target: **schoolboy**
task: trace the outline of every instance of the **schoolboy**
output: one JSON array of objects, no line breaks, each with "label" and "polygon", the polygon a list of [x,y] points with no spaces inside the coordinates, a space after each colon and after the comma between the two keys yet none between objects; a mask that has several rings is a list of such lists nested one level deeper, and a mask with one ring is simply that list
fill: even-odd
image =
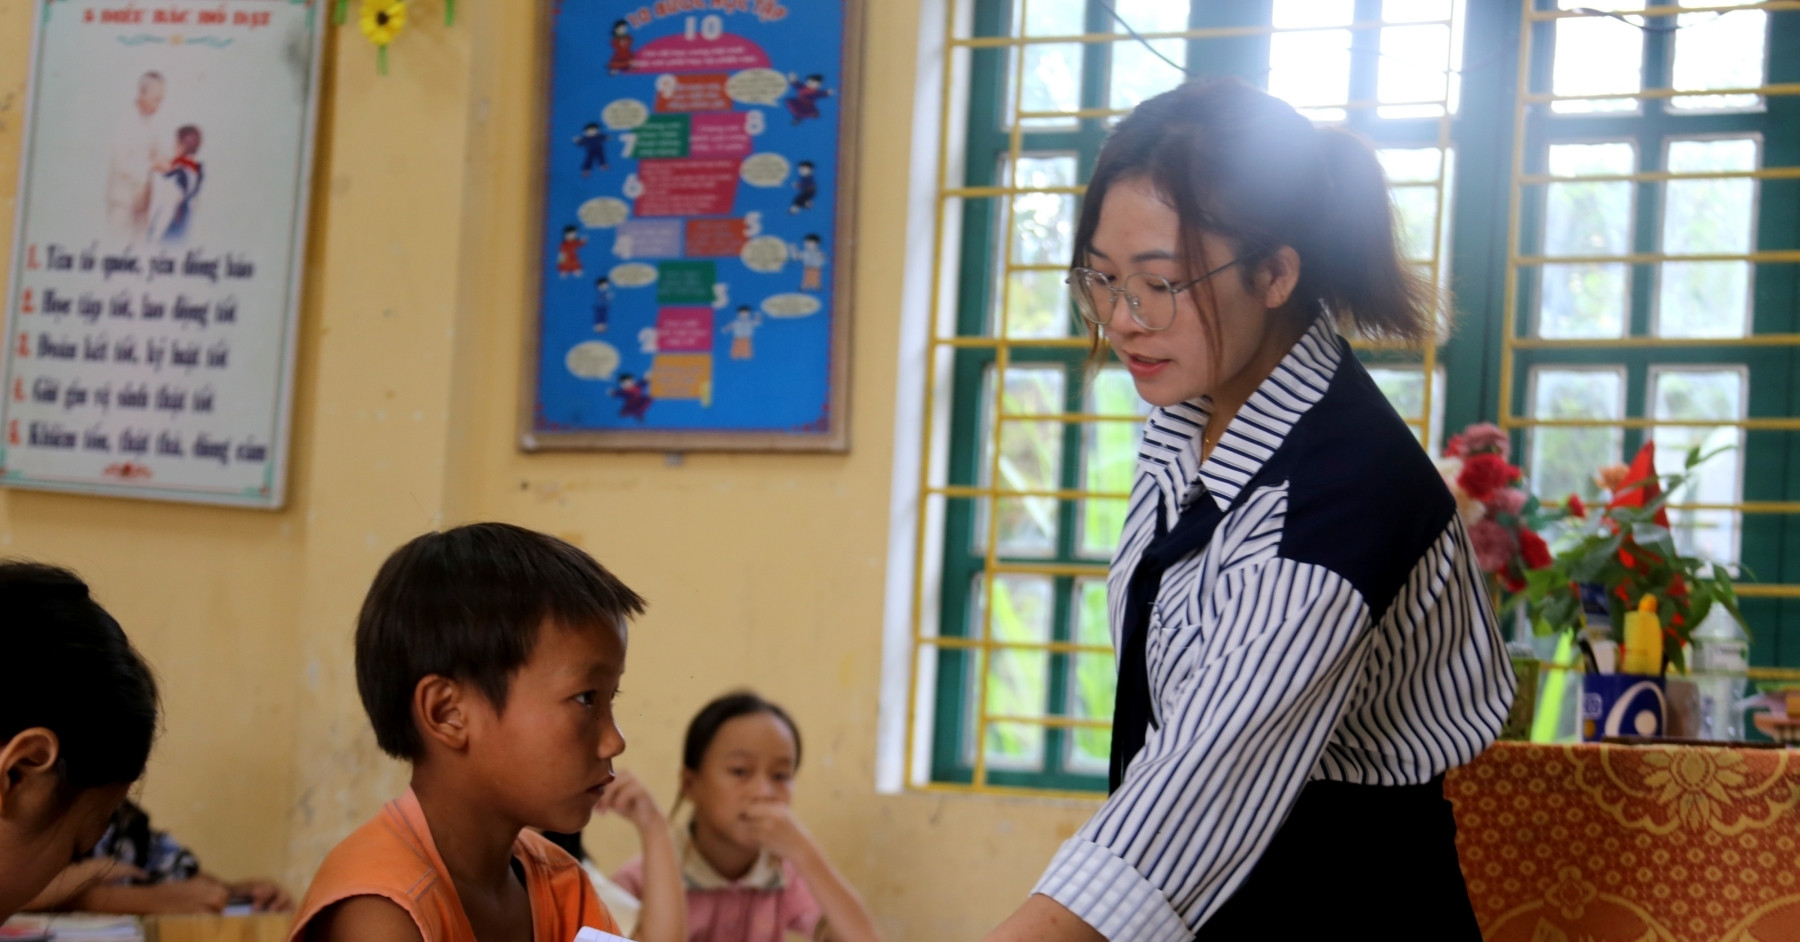
[{"label": "schoolboy", "polygon": [[355,640],[358,689],[382,750],[413,765],[410,789],[327,855],[301,907],[289,939],[430,942],[571,942],[583,927],[618,932],[575,859],[529,829],[580,831],[613,774],[611,762],[626,746],[611,712],[626,657],[627,619],[643,611],[643,600],[581,550],[555,538],[518,527],[489,522],[421,536],[396,551],[378,572],[359,617]]}]

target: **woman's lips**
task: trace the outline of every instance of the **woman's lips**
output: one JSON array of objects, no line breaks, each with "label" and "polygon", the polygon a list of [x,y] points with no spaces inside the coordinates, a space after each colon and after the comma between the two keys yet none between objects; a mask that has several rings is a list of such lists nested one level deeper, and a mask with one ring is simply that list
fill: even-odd
[{"label": "woman's lips", "polygon": [[1143,357],[1133,354],[1124,354],[1122,358],[1125,365],[1132,375],[1138,379],[1147,379],[1159,373],[1170,364],[1172,360]]}]

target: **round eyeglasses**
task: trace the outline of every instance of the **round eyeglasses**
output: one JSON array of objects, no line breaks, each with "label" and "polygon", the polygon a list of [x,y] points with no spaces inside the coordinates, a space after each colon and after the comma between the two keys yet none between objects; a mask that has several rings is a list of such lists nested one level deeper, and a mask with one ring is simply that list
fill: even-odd
[{"label": "round eyeglasses", "polygon": [[1120,296],[1125,299],[1133,321],[1147,331],[1164,331],[1173,325],[1179,294],[1238,264],[1239,259],[1234,259],[1187,282],[1173,283],[1159,275],[1140,272],[1117,279],[1095,270],[1083,267],[1073,267],[1064,282],[1070,286],[1074,302],[1083,319],[1099,327],[1110,325]]}]

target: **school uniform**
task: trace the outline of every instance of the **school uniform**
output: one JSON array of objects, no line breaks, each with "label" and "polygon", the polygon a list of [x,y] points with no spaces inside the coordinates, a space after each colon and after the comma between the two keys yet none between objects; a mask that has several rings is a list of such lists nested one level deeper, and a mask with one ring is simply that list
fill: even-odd
[{"label": "school uniform", "polygon": [[1037,887],[1112,940],[1368,937],[1390,939],[1479,940],[1454,846],[1454,825],[1441,776],[1484,750],[1497,737],[1514,694],[1515,680],[1467,533],[1434,466],[1326,317],[1319,318],[1243,406],[1203,464],[1199,450],[1212,406],[1204,399],[1154,410],[1146,423],[1126,522],[1109,579],[1109,620],[1120,661],[1109,801],[1062,847]]}]

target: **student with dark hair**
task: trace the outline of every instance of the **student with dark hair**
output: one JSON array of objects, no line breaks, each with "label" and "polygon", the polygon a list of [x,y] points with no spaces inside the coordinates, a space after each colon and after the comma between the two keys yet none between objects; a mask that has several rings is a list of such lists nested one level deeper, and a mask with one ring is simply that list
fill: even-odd
[{"label": "student with dark hair", "polygon": [[102,838],[87,855],[69,866],[24,908],[30,912],[67,911],[131,915],[201,914],[222,912],[235,903],[259,912],[283,912],[293,910],[292,900],[276,882],[266,879],[227,881],[203,870],[196,855],[167,832],[153,827],[147,812],[128,799],[114,813]]},{"label": "student with dark hair", "polygon": [[[878,942],[879,937],[866,906],[792,814],[792,786],[801,761],[801,738],[796,724],[783,708],[751,692],[736,692],[713,700],[692,719],[684,739],[677,811],[685,801],[693,806],[691,821],[676,837],[676,851],[686,892],[687,928],[689,942],[779,942],[789,933],[838,942]],[[612,879],[629,892],[642,893],[645,881],[642,859],[628,862]]]},{"label": "student with dark hair", "polygon": [[1109,583],[1109,618],[1119,662],[1108,801],[1059,852],[1029,899],[990,940],[1332,938],[1377,930],[1384,939],[1479,940],[1459,865],[1442,776],[1491,744],[1504,722],[1516,685],[1467,534],[1438,472],[1337,331],[1400,342],[1430,342],[1435,318],[1431,291],[1399,257],[1384,176],[1372,150],[1347,130],[1315,127],[1285,103],[1239,82],[1192,82],[1146,101],[1118,125],[1099,154],[1078,221],[1068,285],[1096,346],[1109,345],[1152,410],[1137,452],[1137,472]]},{"label": "student with dark hair", "polygon": [[0,686],[0,922],[14,914],[74,860],[86,854],[100,839],[112,814],[144,772],[158,725],[159,703],[154,678],[117,623],[90,595],[87,584],[69,571],[38,563],[0,563],[0,662],[14,667]]},{"label": "student with dark hair", "polygon": [[395,552],[377,572],[355,629],[355,665],[359,693],[382,751],[412,764],[411,788],[328,854],[300,908],[290,939],[456,942],[527,936],[541,942],[569,942],[583,927],[618,932],[575,860],[531,829],[573,833],[584,826],[613,777],[611,763],[626,747],[611,709],[625,665],[628,619],[644,610],[641,598],[581,550],[553,537],[510,525],[488,522],[418,537]]}]

